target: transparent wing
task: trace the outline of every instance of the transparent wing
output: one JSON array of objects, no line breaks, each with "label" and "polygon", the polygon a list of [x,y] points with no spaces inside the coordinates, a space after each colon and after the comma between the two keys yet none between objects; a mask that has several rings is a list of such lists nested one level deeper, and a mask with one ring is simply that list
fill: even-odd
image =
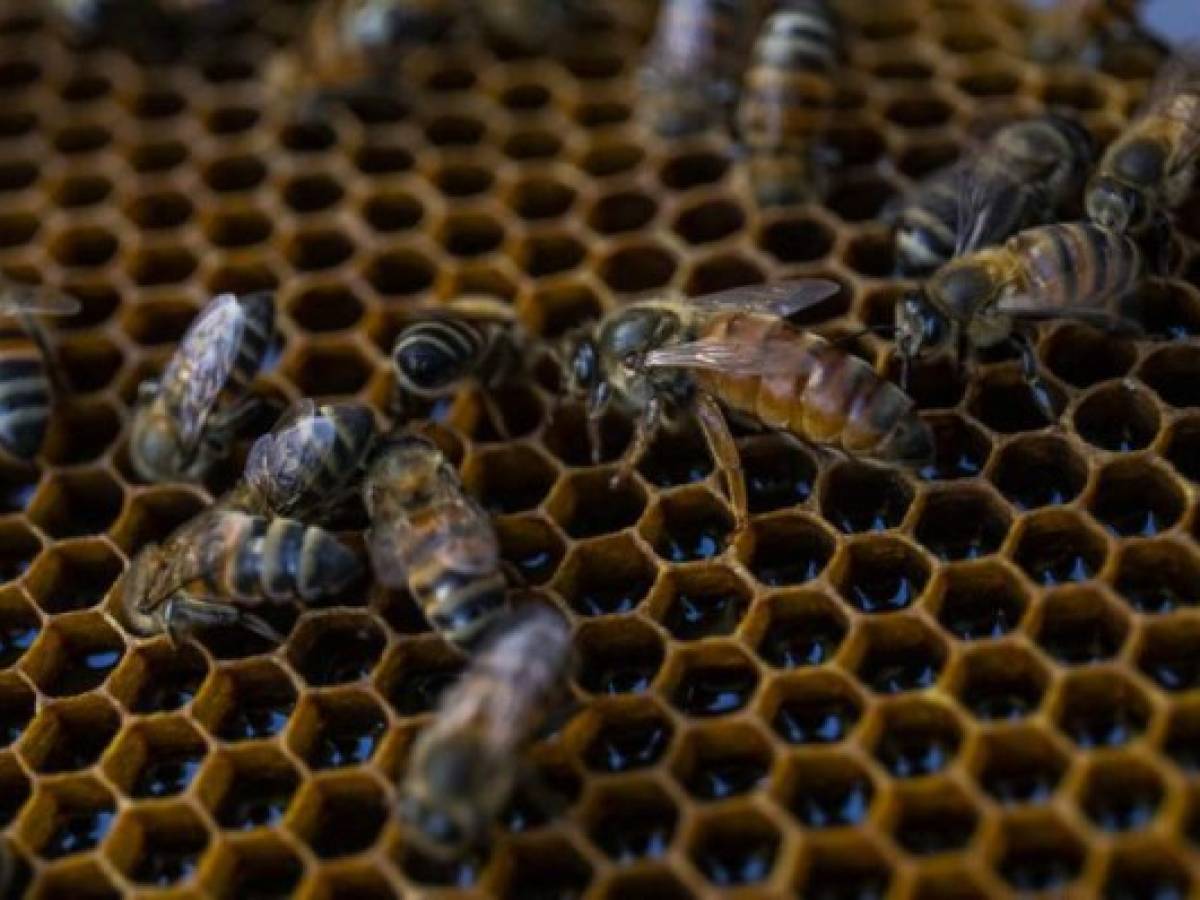
[{"label": "transparent wing", "polygon": [[749,285],[691,298],[687,302],[702,309],[714,312],[725,311],[741,311],[767,313],[785,317],[813,307],[838,293],[841,289],[840,285],[828,279],[809,278],[780,281],[771,284]]},{"label": "transparent wing", "polygon": [[643,363],[650,368],[683,368],[697,370],[716,371],[731,375],[750,376],[778,375],[802,371],[813,364],[813,351],[820,338],[810,335],[802,335],[799,340],[770,340],[757,343],[708,339],[662,347],[648,353]]},{"label": "transparent wing", "polygon": [[0,291],[0,314],[8,314],[21,312],[43,315],[73,315],[79,312],[82,307],[77,298],[45,286],[16,284],[8,283]]},{"label": "transparent wing", "polygon": [[1024,205],[1030,201],[1030,192],[992,165],[988,165],[983,156],[977,156],[965,162],[959,170],[958,201],[955,254],[960,256],[998,243],[1011,235],[1020,226]]}]

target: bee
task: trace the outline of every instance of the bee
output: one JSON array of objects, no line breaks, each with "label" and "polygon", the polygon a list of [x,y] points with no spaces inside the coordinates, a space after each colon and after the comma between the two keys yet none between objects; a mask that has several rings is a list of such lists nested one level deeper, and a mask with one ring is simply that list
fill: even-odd
[{"label": "bee", "polygon": [[186,332],[161,378],[140,384],[130,440],[130,457],[137,474],[150,481],[200,480],[213,464],[229,455],[232,442],[241,426],[261,408],[261,399],[247,395],[250,383],[260,369],[274,334],[274,301],[270,293],[262,292],[237,297],[229,293],[218,295],[204,308]]},{"label": "bee", "polygon": [[816,335],[799,330],[782,318],[819,303],[840,290],[834,282],[812,279],[738,288],[689,300],[645,300],[610,313],[591,333],[575,337],[563,364],[571,374],[572,391],[585,394],[594,454],[598,450],[598,420],[614,401],[636,415],[636,431],[615,479],[624,478],[646,449],[661,426],[685,411],[695,414],[715,462],[723,477],[741,529],[748,518],[746,491],[737,448],[721,407],[815,444],[835,447],[851,454],[915,464],[925,463],[933,453],[932,433],[916,414],[913,401],[894,385],[876,375],[868,364]]},{"label": "bee", "polygon": [[1121,233],[1144,234],[1154,227],[1165,240],[1167,228],[1166,213],[1179,207],[1190,193],[1200,152],[1200,52],[1179,53],[1167,63],[1153,85],[1148,99],[1139,114],[1107,148],[1087,188],[1085,204],[1088,217],[1101,226]]},{"label": "bee", "polygon": [[649,127],[663,137],[674,138],[696,134],[714,127],[724,127],[735,100],[750,39],[754,32],[756,0],[664,0],[653,37],[640,76],[641,110]]},{"label": "bee", "polygon": [[824,130],[836,92],[832,76],[839,60],[839,23],[826,0],[794,0],[767,18],[754,47],[737,113],[738,129],[749,155],[748,172],[760,205],[783,205],[801,201],[812,194],[816,178],[813,138]]},{"label": "bee", "polygon": [[485,31],[495,38],[527,51],[537,51],[545,48],[553,38],[561,34],[574,18],[580,14],[588,0],[474,0],[474,11],[481,21]]},{"label": "bee", "polygon": [[[521,369],[528,342],[511,306],[491,297],[463,297],[451,302],[444,311],[406,326],[396,338],[391,355],[395,384],[393,411],[398,417],[405,415],[410,399],[437,400],[451,396],[465,384],[472,382],[483,389],[493,388],[509,380]],[[497,426],[503,428],[504,419],[494,407],[485,389],[481,396]]]},{"label": "bee", "polygon": [[361,565],[355,554],[328,531],[285,518],[269,519],[215,506],[180,526],[161,546],[152,544],[142,549],[134,560],[119,599],[129,627],[142,636],[165,633],[176,643],[199,628],[239,624],[273,642],[283,642],[273,628],[245,607],[290,601],[310,602],[339,593],[361,576]]},{"label": "bee", "polygon": [[45,288],[0,281],[0,316],[16,317],[24,336],[9,335],[0,346],[0,447],[20,460],[32,460],[41,449],[47,428],[54,394],[64,392],[49,338],[34,315],[71,315],[79,312],[80,304],[73,298]]},{"label": "bee", "polygon": [[1019,324],[1048,319],[1074,319],[1113,331],[1138,331],[1137,325],[1119,314],[1115,303],[1132,291],[1142,274],[1142,256],[1136,244],[1126,236],[1088,222],[1042,225],[1020,232],[1000,246],[983,248],[951,260],[927,280],[922,290],[899,299],[895,313],[896,345],[901,361],[901,385],[906,384],[911,363],[924,350],[953,348],[961,361],[969,348],[986,348],[1007,343],[1020,354],[1023,372],[1038,406],[1050,423],[1058,420],[1053,400],[1040,376],[1030,336],[1018,328]]},{"label": "bee", "polygon": [[[915,275],[931,273],[957,253],[998,243],[1025,227],[1053,220],[1080,192],[1096,154],[1090,134],[1076,121],[1053,113],[1005,125],[992,136],[976,155],[928,177],[899,211],[894,239],[898,263],[904,274]],[[987,216],[977,217],[972,233],[959,229],[959,201],[965,184],[999,184],[1005,189],[995,191]]]},{"label": "bee", "polygon": [[366,541],[377,579],[388,587],[408,590],[433,626],[458,648],[471,649],[507,611],[506,581],[502,572],[498,538],[485,511],[465,492],[457,474],[433,441],[415,434],[400,437],[382,449],[370,466],[362,489],[370,523]]},{"label": "bee", "polygon": [[1058,0],[1050,8],[1040,11],[1034,19],[1029,47],[1030,58],[1041,63],[1057,63],[1077,61],[1092,55],[1093,50],[1103,51],[1103,45],[1114,39],[1122,39],[1136,31],[1146,34],[1139,26],[1139,10],[1143,0]]},{"label": "bee", "polygon": [[432,722],[416,739],[400,791],[399,814],[413,829],[414,840],[434,857],[457,858],[484,844],[489,830],[513,794],[522,773],[518,753],[531,740],[553,710],[557,698],[564,695],[572,657],[570,630],[563,617],[547,608],[532,605],[515,612],[487,644],[456,684],[445,694]]},{"label": "bee", "polygon": [[319,405],[305,397],[285,412],[269,433],[260,437],[251,448],[234,505],[251,512],[296,518],[306,521],[323,509],[329,509],[345,496],[362,473],[365,462],[377,436],[374,415],[368,407],[354,403]]}]

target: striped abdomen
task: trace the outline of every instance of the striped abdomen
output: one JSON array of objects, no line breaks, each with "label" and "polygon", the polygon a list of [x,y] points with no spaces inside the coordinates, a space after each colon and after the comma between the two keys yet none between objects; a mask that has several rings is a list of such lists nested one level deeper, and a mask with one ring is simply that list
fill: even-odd
[{"label": "striped abdomen", "polygon": [[0,448],[21,459],[32,459],[41,448],[49,420],[52,399],[51,384],[47,374],[44,361],[38,349],[31,341],[15,338],[0,348]]},{"label": "striped abdomen", "polygon": [[512,362],[504,352],[503,327],[492,324],[477,324],[464,319],[445,317],[414,323],[403,330],[397,338],[392,351],[392,361],[399,387],[417,396],[428,397],[443,396],[456,388],[462,379],[475,375],[488,382]]},{"label": "striped abdomen", "polygon": [[768,427],[788,431],[811,443],[836,445],[850,454],[924,463],[933,449],[932,435],[916,414],[914,402],[894,384],[879,377],[865,361],[838,349],[817,335],[801,332],[782,319],[741,313],[715,316],[702,338],[730,343],[748,343],[759,348],[767,374],[728,374],[715,369],[696,372],[697,384],[732,410],[753,416]]},{"label": "striped abdomen", "polygon": [[359,576],[360,568],[357,558],[329,532],[288,519],[271,519],[234,512],[217,513],[204,539],[202,578],[210,589],[223,596],[250,603],[297,600],[310,601],[334,594],[344,589]]},{"label": "striped abdomen", "polygon": [[242,308],[244,316],[243,330],[235,361],[226,386],[226,397],[239,397],[245,394],[260,369],[267,354],[274,332],[274,297],[268,292],[259,292],[239,297],[238,302]]},{"label": "striped abdomen", "polygon": [[[1141,254],[1134,242],[1125,236],[1089,223],[1050,224],[1025,230],[1005,243],[1005,249],[1016,255],[1019,267],[1017,279],[1009,294],[1023,294],[1037,302],[1038,311],[1052,317],[1056,309],[1089,308],[1111,312],[1115,302],[1132,291],[1140,279],[1142,268]],[[1006,298],[1002,297],[997,306],[1002,313],[1007,310]]]},{"label": "striped abdomen", "polygon": [[959,168],[955,167],[949,171],[937,173],[921,185],[899,212],[894,239],[897,262],[902,272],[909,275],[917,275],[932,272],[949,260],[955,252],[960,189]]}]

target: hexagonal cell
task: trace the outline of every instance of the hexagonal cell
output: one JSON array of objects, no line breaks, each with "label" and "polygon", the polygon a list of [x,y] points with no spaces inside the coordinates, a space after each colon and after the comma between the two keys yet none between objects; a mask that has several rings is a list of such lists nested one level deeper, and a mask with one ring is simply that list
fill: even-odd
[{"label": "hexagonal cell", "polygon": [[575,721],[586,718],[592,721],[580,722],[590,733],[582,750],[582,760],[589,769],[600,772],[618,773],[654,765],[661,757],[670,743],[673,729],[670,723],[655,707],[638,704],[603,710],[588,710]]},{"label": "hexagonal cell", "polygon": [[1179,474],[1194,482],[1200,483],[1200,418],[1184,418],[1177,421],[1172,425],[1167,444],[1163,452],[1164,458],[1171,463]]},{"label": "hexagonal cell", "polygon": [[27,842],[43,860],[52,860],[89,852],[95,849],[109,831],[115,818],[115,806],[112,796],[93,778],[57,780],[52,786],[44,786],[27,806],[20,826]]},{"label": "hexagonal cell", "polygon": [[787,679],[777,678],[769,684],[762,702],[764,716],[778,735],[790,744],[821,744],[837,742],[845,739],[858,722],[862,713],[863,702],[856,689],[839,675],[827,672],[809,673]]},{"label": "hexagonal cell", "polygon": [[922,777],[934,774],[946,768],[958,752],[962,739],[961,730],[955,715],[947,705],[930,700],[907,700],[885,708],[881,728],[874,749],[874,755],[892,776],[905,779]]},{"label": "hexagonal cell", "polygon": [[662,639],[656,630],[634,618],[617,619],[585,622],[580,628],[575,641],[578,660],[576,679],[582,688],[590,693],[606,695],[646,692],[663,664],[665,652]]},{"label": "hexagonal cell", "polygon": [[1087,477],[1087,464],[1077,456],[1067,441],[1053,436],[1021,437],[1009,443],[1001,450],[991,477],[1001,493],[1020,509],[1031,509],[1068,503],[1081,492]]},{"label": "hexagonal cell", "polygon": [[494,515],[505,515],[535,508],[539,505],[554,484],[557,473],[549,461],[539,453],[526,446],[513,446],[484,451],[469,458],[463,470],[463,480],[469,491],[476,496],[488,511]]},{"label": "hexagonal cell", "polygon": [[766,276],[756,264],[739,256],[731,254],[724,254],[707,258],[694,266],[683,288],[687,295],[695,297],[739,287],[761,283],[766,280]]},{"label": "hexagonal cell", "polygon": [[300,779],[291,762],[275,746],[261,744],[247,746],[228,752],[220,752],[208,758],[199,780],[198,795],[222,829],[241,831],[276,825],[281,821],[299,785]]},{"label": "hexagonal cell", "polygon": [[500,896],[506,900],[521,900],[538,896],[575,897],[582,895],[592,878],[592,869],[573,847],[558,836],[552,836],[540,841],[513,845],[511,865]]},{"label": "hexagonal cell", "polygon": [[1014,555],[1015,560],[1032,580],[1047,587],[1089,580],[1102,568],[1106,553],[1105,540],[1076,515],[1065,511],[1052,510],[1037,513],[1025,519]]},{"label": "hexagonal cell", "polygon": [[611,615],[628,612],[635,608],[647,594],[655,578],[655,567],[630,537],[622,535],[602,540],[591,541],[569,553],[552,585],[577,613],[587,616]]},{"label": "hexagonal cell", "polygon": [[424,292],[433,285],[436,275],[436,269],[433,263],[425,256],[413,250],[399,249],[378,254],[366,266],[365,275],[371,286],[380,294],[386,296],[395,296],[417,294]]},{"label": "hexagonal cell", "polygon": [[1123,614],[1108,604],[1104,596],[1093,591],[1069,589],[1049,596],[1041,611],[1041,618],[1036,631],[1036,640],[1046,653],[1063,664],[1074,665],[1093,663],[1111,658],[1119,652],[1128,633],[1129,625]]},{"label": "hexagonal cell", "polygon": [[378,786],[372,779],[347,774],[339,778],[307,783],[297,798],[293,819],[294,828],[321,859],[339,858],[364,852],[374,844],[387,818],[387,810]]},{"label": "hexagonal cell", "polygon": [[821,594],[798,593],[772,597],[760,602],[765,620],[756,647],[758,655],[769,665],[784,669],[820,665],[833,658],[847,633],[847,623],[837,604]]},{"label": "hexagonal cell", "polygon": [[1170,528],[1180,520],[1185,508],[1185,498],[1165,469],[1140,460],[1123,460],[1111,463],[1101,470],[1089,506],[1091,513],[1112,532],[1120,536],[1149,537]]},{"label": "hexagonal cell", "polygon": [[905,850],[916,857],[954,852],[962,849],[972,840],[980,818],[970,799],[958,788],[952,784],[938,784],[907,790],[900,794],[893,831],[894,839]]},{"label": "hexagonal cell", "polygon": [[862,682],[878,693],[889,694],[923,689],[932,686],[938,678],[946,659],[947,649],[940,635],[930,630],[921,621],[908,619],[876,620],[864,625],[865,641],[854,672]]},{"label": "hexagonal cell", "polygon": [[250,155],[231,155],[211,161],[204,169],[202,176],[210,189],[219,193],[228,193],[249,191],[259,186],[266,179],[267,167],[257,158]]},{"label": "hexagonal cell", "polygon": [[655,617],[659,619],[677,640],[690,641],[733,633],[750,605],[752,591],[733,571],[723,567],[685,569],[669,573],[656,592],[652,605]]},{"label": "hexagonal cell", "polygon": [[1115,585],[1118,592],[1137,611],[1147,613],[1164,613],[1200,604],[1200,562],[1182,545],[1167,541],[1138,542],[1122,548]]},{"label": "hexagonal cell", "polygon": [[1188,620],[1168,622],[1155,622],[1147,624],[1143,631],[1137,657],[1138,667],[1164,690],[1171,692],[1188,691],[1200,685],[1200,624]]},{"label": "hexagonal cell", "polygon": [[563,540],[555,528],[539,517],[507,517],[494,523],[499,540],[502,558],[516,569],[528,584],[536,585],[544,583],[556,572],[565,552]]},{"label": "hexagonal cell", "polygon": [[676,263],[674,256],[667,250],[655,244],[647,243],[630,243],[619,248],[599,262],[599,275],[612,290],[621,293],[636,293],[664,287],[669,283],[675,273]]},{"label": "hexagonal cell", "polygon": [[202,735],[186,720],[174,716],[153,719],[124,730],[105,758],[104,767],[109,777],[122,791],[135,798],[163,798],[178,795],[188,789],[203,763],[208,747]]},{"label": "hexagonal cell", "polygon": [[866,818],[876,794],[875,785],[870,774],[859,762],[847,757],[830,753],[820,753],[792,759],[783,779],[783,797],[788,809],[808,829],[823,829],[860,826]]},{"label": "hexagonal cell", "polygon": [[40,472],[31,466],[21,465],[5,460],[0,460],[0,514],[20,512],[26,509],[36,492]]},{"label": "hexagonal cell", "polygon": [[294,356],[290,356],[285,364],[285,373],[301,392],[308,396],[319,397],[334,395],[352,395],[363,389],[372,375],[373,369],[355,346],[348,344],[330,344],[326,345],[309,345]]},{"label": "hexagonal cell", "polygon": [[1079,876],[1083,868],[1085,857],[1085,850],[1078,837],[1048,813],[1033,818],[1029,817],[1004,823],[1002,834],[1004,850],[995,863],[996,870],[1005,881],[1019,891],[1061,891]]},{"label": "hexagonal cell", "polygon": [[1101,831],[1120,832],[1145,828],[1153,821],[1164,798],[1165,788],[1157,772],[1136,758],[1121,758],[1115,757],[1096,761],[1088,771],[1081,789],[1080,803],[1086,815]]},{"label": "hexagonal cell", "polygon": [[866,277],[886,277],[896,270],[896,264],[893,242],[889,234],[881,233],[861,233],[850,241],[843,253],[843,262],[853,271]]},{"label": "hexagonal cell", "polygon": [[311,332],[339,331],[351,327],[362,318],[364,310],[362,303],[355,294],[338,285],[318,285],[307,289],[290,300],[287,306],[290,317],[302,328]]},{"label": "hexagonal cell", "polygon": [[471,426],[470,437],[477,443],[506,441],[530,434],[539,427],[543,419],[544,408],[538,395],[526,385],[501,385],[489,391],[488,395],[493,409],[479,409]]},{"label": "hexagonal cell", "polygon": [[450,216],[440,225],[437,236],[442,245],[450,255],[462,258],[470,258],[485,255],[498,249],[504,243],[505,233],[502,225],[489,216],[472,213],[458,213]]},{"label": "hexagonal cell", "polygon": [[[543,443],[548,450],[568,466],[581,467],[594,465],[593,449],[586,422],[584,411],[579,405],[562,405],[552,410],[543,437]],[[628,418],[608,414],[600,420],[599,459],[604,462],[621,458],[633,432]]]},{"label": "hexagonal cell", "polygon": [[1121,746],[1135,740],[1147,729],[1152,711],[1148,700],[1137,687],[1116,672],[1099,670],[1074,673],[1063,683],[1058,697],[1056,719],[1059,728],[1082,749]]},{"label": "hexagonal cell", "polygon": [[722,553],[734,526],[733,518],[725,506],[707,490],[699,487],[676,492],[660,498],[643,519],[639,530],[661,558],[676,563],[710,559]]},{"label": "hexagonal cell", "polygon": [[948,568],[941,574],[940,595],[935,597],[939,622],[951,633],[962,640],[977,640],[1001,637],[1016,628],[1024,614],[1028,602],[1021,583],[1008,567],[998,563],[986,562],[981,564]]},{"label": "hexagonal cell", "polygon": [[599,198],[592,206],[587,217],[588,226],[599,234],[610,235],[639,230],[647,225],[657,213],[658,206],[653,199],[640,191],[632,190],[624,190]]},{"label": "hexagonal cell", "polygon": [[759,247],[772,255],[780,262],[785,264],[817,261],[827,256],[834,244],[834,236],[824,224],[810,219],[789,216],[775,219],[764,224],[758,233],[757,240]]},{"label": "hexagonal cell", "polygon": [[40,556],[31,571],[27,583],[31,595],[43,610],[53,615],[92,607],[102,600],[123,569],[122,562],[107,543],[97,540],[85,540],[56,545]]},{"label": "hexagonal cell", "polygon": [[1160,349],[1144,361],[1139,369],[1139,377],[1156,392],[1165,403],[1181,408],[1192,407],[1200,404],[1200,394],[1196,393],[1195,382],[1200,376],[1200,354],[1190,347],[1178,346]]},{"label": "hexagonal cell", "polygon": [[[55,261],[62,266],[70,268],[97,268],[109,263],[119,252],[118,238],[106,230],[96,227],[79,227],[61,232],[50,245],[50,252]],[[21,244],[32,238],[37,226],[36,220],[31,222],[24,220],[15,222],[10,219],[6,226],[10,233],[7,243],[11,245]]]},{"label": "hexagonal cell", "polygon": [[742,463],[751,513],[760,513],[789,508],[805,502],[813,492],[817,467],[812,457],[784,435],[770,435],[750,440],[741,449]]},{"label": "hexagonal cell", "polygon": [[602,303],[594,287],[584,283],[568,283],[541,285],[533,295],[532,305],[537,311],[541,320],[541,333],[544,338],[551,339],[562,336],[579,326],[599,319],[602,313]]},{"label": "hexagonal cell", "polygon": [[443,692],[460,676],[465,664],[462,654],[439,639],[422,638],[403,643],[381,664],[376,680],[385,696],[400,715],[409,716],[431,711],[435,708]]},{"label": "hexagonal cell", "polygon": [[265,835],[261,838],[234,842],[223,841],[218,846],[219,869],[222,873],[226,890],[219,895],[223,898],[269,896],[273,893],[287,895],[292,893],[303,875],[303,864],[292,849],[274,835]]},{"label": "hexagonal cell", "polygon": [[[957,414],[939,414],[930,416],[925,420],[933,432],[935,443],[935,456],[933,462],[921,467],[918,472],[921,478],[928,481],[938,480],[947,481],[976,477],[983,471],[991,454],[992,444],[989,438],[979,429]],[[953,406],[958,401],[952,396],[937,398],[931,396],[932,389],[925,393],[925,399]],[[944,391],[947,385],[946,376],[940,376],[938,382]],[[918,384],[914,378],[914,387]]]},{"label": "hexagonal cell", "polygon": [[1075,429],[1082,438],[1094,446],[1106,451],[1124,453],[1136,451],[1150,444],[1160,428],[1159,414],[1148,394],[1122,382],[1094,389],[1076,408],[1074,416]]},{"label": "hexagonal cell", "polygon": [[386,717],[383,711],[369,695],[357,692],[339,692],[305,699],[297,712],[295,723],[289,734],[289,741],[297,753],[315,770],[364,764],[368,762],[378,747],[386,726]]},{"label": "hexagonal cell", "polygon": [[320,229],[300,232],[295,235],[288,246],[286,252],[289,260],[294,267],[301,271],[313,271],[335,268],[350,259],[355,249],[352,241],[339,231],[332,229]]},{"label": "hexagonal cell", "polygon": [[301,214],[317,212],[331,207],[337,204],[345,193],[337,180],[329,174],[309,173],[304,175],[293,177],[282,186],[282,196],[285,203],[295,212]]},{"label": "hexagonal cell", "polygon": [[[1039,430],[1047,426],[1046,418],[1036,404],[1029,386],[1017,368],[1007,367],[989,370],[973,388],[974,395],[969,407],[972,414],[993,431],[1003,434]],[[1065,404],[1060,392],[1048,386],[1055,409],[1061,410]]]},{"label": "hexagonal cell", "polygon": [[1036,656],[1021,646],[999,646],[977,648],[965,657],[960,675],[961,683],[956,692],[963,706],[979,719],[986,721],[997,721],[1021,719],[1033,713],[1039,707],[1049,681],[1049,674]]},{"label": "hexagonal cell", "polygon": [[204,656],[193,646],[185,645],[177,648],[157,643],[136,649],[127,656],[123,664],[114,675],[110,686],[114,696],[132,712],[140,715],[174,711],[183,707],[192,701],[208,673],[208,666]]},{"label": "hexagonal cell", "polygon": [[368,225],[376,231],[384,233],[408,230],[418,225],[425,216],[425,211],[419,199],[405,192],[395,191],[383,191],[368,198],[362,208],[362,214]]},{"label": "hexagonal cell", "polygon": [[740,206],[726,199],[711,199],[692,206],[681,211],[674,220],[671,227],[681,237],[690,244],[697,245],[721,240],[739,231],[745,225],[745,215]]},{"label": "hexagonal cell", "polygon": [[[538,128],[528,128],[513,131],[502,144],[502,152],[507,156],[518,161],[550,159],[558,155],[564,146],[562,138],[550,131]],[[625,143],[596,147],[581,160],[581,166],[588,172],[599,177],[621,171],[636,165],[644,154],[640,148]]]},{"label": "hexagonal cell", "polygon": [[796,515],[777,515],[756,520],[749,531],[749,548],[740,554],[747,560],[747,565],[758,581],[770,587],[798,584],[814,579],[822,572],[832,556],[835,548],[835,542],[822,525],[808,517]]},{"label": "hexagonal cell", "polygon": [[148,543],[161,543],[171,532],[198,513],[206,505],[195,491],[168,487],[148,489],[132,497],[124,514],[113,530],[113,540],[131,556]]},{"label": "hexagonal cell", "polygon": [[79,333],[71,338],[62,340],[57,347],[60,373],[76,394],[88,393],[102,390],[110,385],[120,369],[124,360],[123,351],[106,338]]},{"label": "hexagonal cell", "polygon": [[818,898],[854,898],[858,900],[881,900],[886,895],[891,877],[891,872],[887,863],[874,847],[856,835],[843,840],[816,843],[812,848],[813,857],[801,876],[803,880],[799,888],[799,896]]},{"label": "hexagonal cell", "polygon": [[321,687],[358,681],[367,677],[378,662],[385,644],[385,637],[373,620],[364,616],[332,613],[326,616],[305,619],[296,630],[288,648],[289,659],[296,671],[312,686]]},{"label": "hexagonal cell", "polygon": [[1179,898],[1188,897],[1192,882],[1187,871],[1172,848],[1165,846],[1144,845],[1125,848],[1117,848],[1110,863],[1104,887],[1104,900],[1136,900],[1141,897],[1168,898]]},{"label": "hexagonal cell", "polygon": [[590,471],[569,474],[558,483],[546,504],[547,510],[572,538],[587,538],[619,531],[633,524],[641,515],[646,503],[645,493],[635,480],[629,479],[616,486],[610,484],[612,473],[605,471]]},{"label": "hexagonal cell", "polygon": [[[0,594],[0,669],[10,669],[20,660],[33,644],[41,630],[41,623],[37,614],[20,593],[13,591]],[[0,536],[4,532],[0,528]]]},{"label": "hexagonal cell", "polygon": [[1012,729],[989,731],[982,736],[979,750],[980,756],[976,778],[987,793],[998,802],[1005,805],[1046,803],[1057,788],[1069,764],[1069,759],[1058,743],[1040,727],[1020,727]]},{"label": "hexagonal cell", "polygon": [[52,537],[63,538],[102,533],[111,526],[119,514],[124,498],[124,489],[103,470],[75,470],[68,472],[53,474],[43,481],[29,508],[30,519]]},{"label": "hexagonal cell", "polygon": [[660,169],[659,177],[664,186],[673,191],[683,191],[717,182],[723,178],[730,166],[730,160],[727,156],[710,151],[700,150],[687,152],[677,153],[669,158]]},{"label": "hexagonal cell", "polygon": [[199,859],[209,844],[209,834],[203,822],[184,805],[140,809],[124,813],[114,829],[111,851],[115,864],[135,884],[156,888],[164,888],[188,883],[197,871]]},{"label": "hexagonal cell", "polygon": [[186,196],[174,191],[163,191],[143,194],[133,199],[125,208],[125,215],[140,229],[153,231],[177,228],[187,222],[194,214],[194,206]]},{"label": "hexagonal cell", "polygon": [[109,702],[100,697],[92,696],[59,704],[42,712],[28,729],[24,744],[24,754],[33,770],[42,774],[56,774],[84,769],[94,764],[115,736],[120,725],[119,715]]},{"label": "hexagonal cell", "polygon": [[653,782],[628,781],[615,786],[601,786],[586,801],[583,814],[585,826],[590,839],[616,864],[626,864],[661,857],[666,853],[672,840],[678,815],[672,798]]},{"label": "hexagonal cell", "polygon": [[53,623],[43,634],[25,661],[26,669],[37,686],[48,695],[58,697],[80,694],[96,689],[105,681],[121,659],[125,649],[124,639],[96,614],[88,613],[78,617]]},{"label": "hexagonal cell", "polygon": [[102,456],[114,442],[121,428],[121,420],[114,408],[106,403],[78,403],[69,407],[56,409],[54,417],[50,421],[42,451],[44,458],[55,465],[67,466],[92,461]]},{"label": "hexagonal cell", "polygon": [[670,686],[672,704],[684,714],[699,717],[719,716],[734,713],[748,703],[758,684],[757,671],[749,659],[732,645],[713,644],[693,651],[680,651],[672,661],[671,670],[666,679]]},{"label": "hexagonal cell", "polygon": [[1192,705],[1182,705],[1182,701],[1171,712],[1163,744],[1163,750],[1180,768],[1189,773],[1200,771],[1200,710]]},{"label": "hexagonal cell", "polygon": [[487,860],[476,854],[469,854],[464,857],[448,860],[438,859],[421,850],[417,845],[403,847],[398,860],[406,875],[417,883],[441,887],[462,889],[471,887],[477,884]]},{"label": "hexagonal cell", "polygon": [[1100,382],[1123,377],[1131,369],[1136,358],[1136,350],[1131,341],[1120,339],[1084,325],[1068,324],[1056,330],[1049,340],[1043,355],[1047,366],[1057,377],[1076,387],[1087,388]]},{"label": "hexagonal cell", "polygon": [[195,703],[195,714],[218,737],[226,742],[270,738],[282,731],[296,703],[296,691],[290,679],[275,664],[262,661],[245,663],[222,669],[218,675],[209,681]]},{"label": "hexagonal cell", "polygon": [[764,781],[771,767],[772,751],[764,736],[755,728],[745,723],[712,723],[687,730],[672,764],[672,773],[693,798],[701,801],[720,800],[751,791]]},{"label": "hexagonal cell", "polygon": [[850,605],[864,613],[882,613],[898,611],[911,605],[922,592],[929,578],[929,569],[924,557],[904,541],[893,538],[876,538],[849,543],[842,564],[834,576],[835,586]]},{"label": "hexagonal cell", "polygon": [[774,867],[781,842],[780,834],[774,825],[757,811],[746,809],[700,821],[689,842],[689,854],[697,867],[711,883],[719,887],[729,888],[766,881]]},{"label": "hexagonal cell", "polygon": [[550,177],[528,176],[517,183],[512,189],[507,202],[521,218],[528,220],[542,220],[556,218],[565,214],[576,200],[576,190]]},{"label": "hexagonal cell", "polygon": [[139,174],[148,174],[167,171],[180,165],[188,159],[189,149],[184,143],[173,140],[152,140],[133,144],[128,151],[128,160],[132,169]]},{"label": "hexagonal cell", "polygon": [[660,431],[638,463],[638,470],[649,483],[660,488],[668,488],[702,481],[712,472],[713,466],[707,447],[697,429],[690,423],[676,433]]},{"label": "hexagonal cell", "polygon": [[916,527],[916,538],[932,553],[947,562],[978,558],[998,551],[1011,525],[1011,517],[1004,505],[990,493],[982,490],[956,490],[935,493],[928,495]]},{"label": "hexagonal cell", "polygon": [[[20,738],[34,717],[36,705],[34,692],[23,682],[16,680],[0,680],[0,748],[7,748]],[[0,797],[5,795],[0,791]]]},{"label": "hexagonal cell", "polygon": [[587,255],[587,248],[571,234],[549,232],[528,237],[516,250],[516,261],[529,276],[536,278],[549,276],[568,271],[580,265]]},{"label": "hexagonal cell", "polygon": [[913,500],[913,489],[902,476],[892,469],[855,461],[843,461],[835,465],[830,471],[821,494],[821,509],[824,516],[845,533],[881,531],[896,527],[900,524]]}]

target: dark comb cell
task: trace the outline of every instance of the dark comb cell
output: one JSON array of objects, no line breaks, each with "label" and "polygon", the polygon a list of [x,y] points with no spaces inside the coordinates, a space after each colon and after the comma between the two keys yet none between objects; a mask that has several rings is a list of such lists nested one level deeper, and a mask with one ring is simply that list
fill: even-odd
[{"label": "dark comb cell", "polygon": [[139,773],[132,790],[133,797],[159,798],[176,795],[185,790],[199,770],[203,760],[203,752],[199,750],[167,754],[155,753]]},{"label": "dark comb cell", "polygon": [[778,709],[772,721],[773,728],[786,741],[793,744],[831,743],[844,739],[859,718],[860,711],[856,704],[845,697],[815,697],[786,701]]},{"label": "dark comb cell", "polygon": [[618,722],[606,726],[594,737],[585,754],[585,762],[593,769],[615,773],[652,765],[661,757],[670,739],[670,730],[666,724],[655,720],[648,721]]},{"label": "dark comb cell", "polygon": [[95,810],[60,813],[56,819],[52,833],[46,844],[40,850],[41,855],[50,859],[87,852],[95,848],[108,832],[116,814],[110,810]]},{"label": "dark comb cell", "polygon": [[674,693],[674,705],[691,716],[718,716],[733,713],[745,705],[757,684],[757,676],[752,668],[738,666],[698,666],[686,670],[681,683]]}]

